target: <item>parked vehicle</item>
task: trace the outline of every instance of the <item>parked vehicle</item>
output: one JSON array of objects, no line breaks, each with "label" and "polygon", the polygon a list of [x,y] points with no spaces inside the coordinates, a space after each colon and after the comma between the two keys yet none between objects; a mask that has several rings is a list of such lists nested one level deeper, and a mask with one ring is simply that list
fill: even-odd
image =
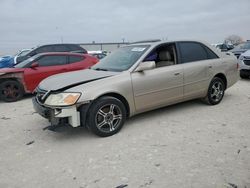
[{"label": "parked vehicle", "polygon": [[250,50],[250,41],[249,40],[245,42],[238,45],[232,50],[230,51],[238,58],[239,58],[241,54],[247,51],[248,50]]},{"label": "parked vehicle", "polygon": [[224,95],[225,90],[237,82],[239,75],[237,60],[233,54],[229,53],[228,54],[222,53],[206,43],[194,41],[174,41],[168,42],[137,43],[119,48],[89,69],[50,77],[42,81],[36,89],[36,95],[33,99],[33,104],[36,111],[42,116],[48,119],[54,125],[66,121],[74,127],[82,125],[87,125],[91,131],[100,136],[110,136],[118,132],[122,127],[127,118],[140,113],[172,104],[201,97],[207,104],[215,105],[220,103]]},{"label": "parked vehicle", "polygon": [[0,68],[8,68],[13,67],[17,64],[16,60],[18,56],[19,57],[26,55],[29,51],[30,53],[31,49],[24,49],[20,51],[15,55],[13,56],[5,56],[0,58]]},{"label": "parked vehicle", "polygon": [[217,44],[212,45],[214,46],[223,52],[225,52],[233,49],[235,47],[231,44],[221,43]]},{"label": "parked vehicle", "polygon": [[88,55],[89,54],[99,59],[102,59],[108,55],[102,51],[88,51]]},{"label": "parked vehicle", "polygon": [[66,52],[83,53],[87,53],[87,51],[83,48],[80,46],[76,44],[50,44],[48,45],[43,45],[33,49],[30,52],[23,56],[17,57],[16,61],[16,65],[17,64],[31,57],[40,53],[53,52]]},{"label": "parked vehicle", "polygon": [[239,56],[240,73],[240,77],[243,78],[249,78],[250,76],[250,50],[247,51],[241,54],[240,58]]},{"label": "parked vehicle", "polygon": [[32,93],[39,83],[44,79],[50,76],[55,74],[78,70],[85,69],[97,63],[98,59],[94,57],[84,54],[60,52],[55,52],[53,53],[44,53],[36,55],[20,63],[13,68],[0,69],[0,99],[1,99],[7,102],[11,102],[16,101],[22,98],[25,93]]}]

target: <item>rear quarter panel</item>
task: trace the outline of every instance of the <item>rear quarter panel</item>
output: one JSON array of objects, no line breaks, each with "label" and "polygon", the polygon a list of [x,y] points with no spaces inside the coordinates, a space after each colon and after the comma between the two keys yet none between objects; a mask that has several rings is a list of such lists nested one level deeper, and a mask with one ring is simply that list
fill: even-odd
[{"label": "rear quarter panel", "polygon": [[227,80],[227,88],[231,87],[234,84],[239,80],[239,76],[238,63],[237,59],[233,54],[229,53],[228,54],[230,55],[224,55],[219,58],[217,62],[216,60],[213,65],[213,76],[212,78],[217,74],[221,73],[225,75]]}]

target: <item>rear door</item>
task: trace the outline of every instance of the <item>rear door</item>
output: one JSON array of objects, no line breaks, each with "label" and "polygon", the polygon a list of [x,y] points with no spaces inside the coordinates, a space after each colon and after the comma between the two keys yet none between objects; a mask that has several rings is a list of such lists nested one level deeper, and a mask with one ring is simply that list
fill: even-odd
[{"label": "rear door", "polygon": [[179,42],[178,45],[179,57],[180,61],[183,65],[183,70],[184,76],[183,74],[184,82],[184,99],[189,99],[197,97],[202,96],[204,95],[208,87],[212,74],[213,63],[215,62],[218,57],[207,47],[204,45],[198,42]]},{"label": "rear door", "polygon": [[24,73],[24,79],[28,90],[32,92],[42,80],[52,75],[60,73],[67,72],[68,70],[68,59],[66,55],[45,55],[40,58],[36,60],[39,66],[34,68],[26,68],[25,72]]}]

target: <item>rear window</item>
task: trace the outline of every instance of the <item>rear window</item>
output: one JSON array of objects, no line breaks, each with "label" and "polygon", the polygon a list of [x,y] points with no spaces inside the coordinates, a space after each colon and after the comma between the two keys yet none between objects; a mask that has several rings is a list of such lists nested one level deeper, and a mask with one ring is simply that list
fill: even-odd
[{"label": "rear window", "polygon": [[43,67],[44,66],[52,66],[63,65],[67,64],[67,56],[51,55],[47,56],[45,56],[41,57],[38,61],[37,59],[37,64],[38,62],[39,66]]},{"label": "rear window", "polygon": [[78,62],[84,60],[84,57],[82,56],[75,56],[71,55],[73,56],[69,56],[69,63],[73,63]]},{"label": "rear window", "polygon": [[208,57],[208,59],[215,59],[219,57],[212,51],[212,50],[205,46],[203,46],[205,49],[207,53]]},{"label": "rear window", "polygon": [[66,47],[68,46],[62,45],[57,45],[55,46],[54,47],[54,51],[57,52],[67,52],[70,50]]},{"label": "rear window", "polygon": [[53,52],[54,50],[53,46],[42,46],[44,47],[40,47],[36,49],[36,54],[41,53],[49,52]]},{"label": "rear window", "polygon": [[70,50],[70,51],[74,52],[87,53],[87,51],[78,45],[77,45],[71,44],[73,45],[68,45],[68,47]]},{"label": "rear window", "polygon": [[213,53],[210,49],[203,45],[199,43],[195,42],[180,42],[179,45],[181,58],[181,62],[184,63],[193,62],[202,60],[206,60],[211,59],[218,58],[216,54]]}]

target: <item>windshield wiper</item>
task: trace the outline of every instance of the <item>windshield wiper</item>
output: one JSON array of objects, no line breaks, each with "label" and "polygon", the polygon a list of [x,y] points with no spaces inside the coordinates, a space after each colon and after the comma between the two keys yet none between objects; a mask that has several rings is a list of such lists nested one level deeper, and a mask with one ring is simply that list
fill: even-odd
[{"label": "windshield wiper", "polygon": [[109,71],[107,69],[101,68],[97,68],[93,70],[102,71]]}]

